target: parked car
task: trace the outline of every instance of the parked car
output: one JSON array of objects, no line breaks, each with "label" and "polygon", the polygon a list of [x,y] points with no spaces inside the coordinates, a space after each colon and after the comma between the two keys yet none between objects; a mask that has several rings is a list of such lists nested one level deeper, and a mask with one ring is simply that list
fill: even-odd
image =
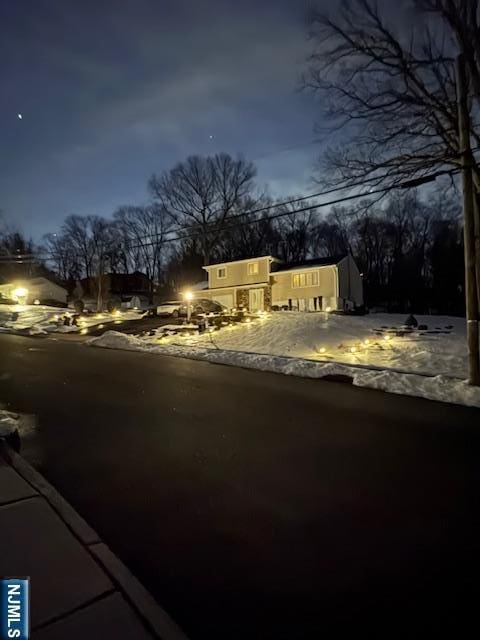
[{"label": "parked car", "polygon": [[208,299],[204,299],[200,298],[196,299],[192,302],[192,312],[196,314],[205,313],[217,313],[221,312],[226,308],[218,302]]},{"label": "parked car", "polygon": [[185,316],[187,313],[187,309],[185,303],[182,301],[166,301],[157,306],[157,316],[169,316],[177,318],[180,316]]}]

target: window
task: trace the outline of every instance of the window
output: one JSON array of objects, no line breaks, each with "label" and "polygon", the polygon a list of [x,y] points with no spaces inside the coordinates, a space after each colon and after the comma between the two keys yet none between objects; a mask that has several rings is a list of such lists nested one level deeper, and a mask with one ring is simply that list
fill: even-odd
[{"label": "window", "polygon": [[249,276],[257,275],[259,271],[259,263],[257,262],[249,262],[247,266],[247,271]]},{"label": "window", "polygon": [[226,267],[219,267],[217,270],[217,275],[218,279],[222,279],[226,278]]},{"label": "window", "polygon": [[293,275],[293,287],[296,288],[308,287],[313,286],[317,286],[319,282],[319,275],[318,271],[311,271],[304,273],[298,273]]}]

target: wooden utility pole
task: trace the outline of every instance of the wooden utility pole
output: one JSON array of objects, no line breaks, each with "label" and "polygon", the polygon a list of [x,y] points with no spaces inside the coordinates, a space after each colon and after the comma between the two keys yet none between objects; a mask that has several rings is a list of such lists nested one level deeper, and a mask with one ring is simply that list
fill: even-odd
[{"label": "wooden utility pole", "polygon": [[461,158],[464,224],[465,285],[468,353],[469,367],[469,384],[480,386],[479,319],[479,311],[477,291],[476,272],[475,237],[473,171],[472,173],[473,160],[470,141],[470,116],[468,104],[468,84],[464,57],[461,53],[457,58],[456,71],[458,116],[459,128],[459,143]]}]

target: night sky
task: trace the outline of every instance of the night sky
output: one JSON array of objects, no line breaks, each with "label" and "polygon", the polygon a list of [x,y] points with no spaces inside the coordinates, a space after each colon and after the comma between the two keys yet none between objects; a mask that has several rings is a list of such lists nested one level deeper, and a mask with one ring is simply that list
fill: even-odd
[{"label": "night sky", "polygon": [[[305,0],[0,0],[0,206],[7,220],[38,240],[44,232],[55,231],[69,213],[110,215],[117,205],[148,202],[147,179],[154,172],[161,172],[191,154],[205,154],[224,151],[257,161],[259,185],[268,185],[271,195],[296,193],[310,189],[312,165],[321,148],[311,144],[317,107],[312,97],[299,91],[299,78],[308,49]],[[294,150],[276,154],[281,149],[302,145]]]}]

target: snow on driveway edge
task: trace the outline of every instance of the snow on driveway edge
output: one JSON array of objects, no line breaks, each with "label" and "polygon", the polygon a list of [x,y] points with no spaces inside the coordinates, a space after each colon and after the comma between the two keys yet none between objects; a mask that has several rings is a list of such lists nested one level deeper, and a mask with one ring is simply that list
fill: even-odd
[{"label": "snow on driveway edge", "polygon": [[322,378],[328,376],[346,376],[351,377],[355,386],[372,388],[392,393],[421,397],[432,400],[476,407],[480,407],[480,389],[468,385],[465,381],[453,379],[442,375],[430,376],[403,373],[386,370],[372,370],[334,363],[324,363],[298,358],[268,355],[221,349],[217,350],[186,346],[158,345],[145,342],[139,338],[114,331],[107,331],[102,335],[87,341],[88,346],[136,351],[205,361],[213,363],[310,378]]}]

